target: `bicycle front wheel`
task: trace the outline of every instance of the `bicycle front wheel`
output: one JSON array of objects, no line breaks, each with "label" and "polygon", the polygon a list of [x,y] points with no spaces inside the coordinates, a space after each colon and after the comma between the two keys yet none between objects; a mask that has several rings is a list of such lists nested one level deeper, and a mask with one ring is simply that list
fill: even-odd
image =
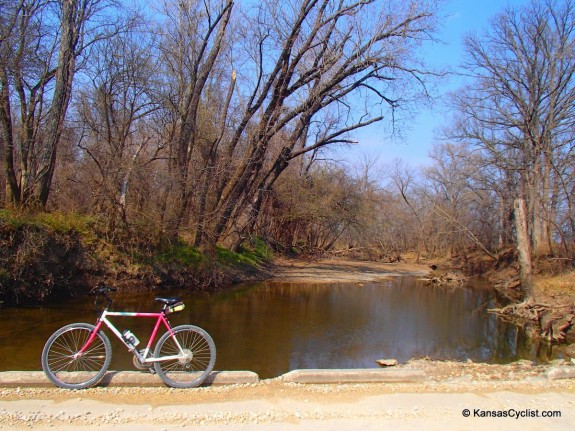
[{"label": "bicycle front wheel", "polygon": [[88,340],[95,329],[93,325],[85,323],[75,323],[63,327],[55,332],[48,340],[43,349],[41,359],[42,368],[49,380],[59,387],[67,389],[82,389],[90,387],[98,383],[104,375],[110,363],[112,354],[110,342],[106,335],[100,330],[85,352],[77,356]]},{"label": "bicycle front wheel", "polygon": [[173,333],[167,332],[161,337],[156,346],[154,357],[159,360],[154,365],[156,372],[166,385],[177,388],[191,388],[201,385],[206,379],[214,368],[216,357],[216,350],[214,341],[206,331],[193,325],[181,325],[172,329]]}]

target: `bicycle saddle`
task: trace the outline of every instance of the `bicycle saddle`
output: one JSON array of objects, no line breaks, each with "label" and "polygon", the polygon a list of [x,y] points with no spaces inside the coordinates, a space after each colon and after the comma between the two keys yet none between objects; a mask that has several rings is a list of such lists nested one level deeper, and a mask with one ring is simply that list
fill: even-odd
[{"label": "bicycle saddle", "polygon": [[168,306],[172,305],[180,301],[180,298],[178,297],[166,297],[168,298],[160,297],[156,297],[155,300],[165,304]]}]

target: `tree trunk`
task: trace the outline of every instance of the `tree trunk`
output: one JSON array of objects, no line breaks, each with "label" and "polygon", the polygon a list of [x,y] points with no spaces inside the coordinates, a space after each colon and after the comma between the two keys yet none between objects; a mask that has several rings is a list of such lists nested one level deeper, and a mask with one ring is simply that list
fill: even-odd
[{"label": "tree trunk", "polygon": [[514,202],[514,216],[516,232],[516,244],[519,256],[520,276],[521,287],[523,295],[523,299],[530,302],[534,301],[534,296],[532,276],[531,247],[528,231],[527,221],[527,217],[524,198],[517,198]]},{"label": "tree trunk", "polygon": [[40,175],[39,191],[37,197],[42,208],[46,208],[56,164],[57,149],[64,126],[64,121],[71,95],[77,52],[77,46],[84,23],[87,4],[79,4],[77,0],[69,0],[61,3],[62,15],[60,28],[61,32],[61,38],[59,55],[53,99],[50,112],[46,142],[46,148],[41,161],[43,165]]},{"label": "tree trunk", "polygon": [[0,111],[1,141],[3,141],[3,147],[4,169],[6,177],[6,205],[15,205],[19,204],[21,195],[20,190],[16,176],[13,159],[14,155],[14,147],[10,101],[9,81],[6,71],[2,70],[0,73]]}]

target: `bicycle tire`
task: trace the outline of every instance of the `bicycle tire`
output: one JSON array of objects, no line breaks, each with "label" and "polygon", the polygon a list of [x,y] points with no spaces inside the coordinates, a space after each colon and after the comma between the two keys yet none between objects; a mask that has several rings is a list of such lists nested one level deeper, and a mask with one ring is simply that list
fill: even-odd
[{"label": "bicycle tire", "polygon": [[196,326],[190,325],[181,325],[173,328],[172,333],[167,332],[158,340],[153,357],[158,358],[180,354],[180,350],[174,341],[172,334],[176,337],[178,342],[187,354],[187,358],[154,362],[156,372],[166,385],[177,388],[191,388],[199,386],[207,379],[214,367],[216,358],[216,349],[214,341],[206,331]]},{"label": "bicycle tire", "polygon": [[112,353],[110,341],[103,332],[99,330],[87,351],[80,357],[74,358],[75,354],[82,348],[96,327],[86,323],[74,323],[65,326],[56,331],[47,341],[42,351],[41,362],[43,370],[50,381],[59,387],[67,389],[84,389],[95,385],[102,379],[110,364]]}]

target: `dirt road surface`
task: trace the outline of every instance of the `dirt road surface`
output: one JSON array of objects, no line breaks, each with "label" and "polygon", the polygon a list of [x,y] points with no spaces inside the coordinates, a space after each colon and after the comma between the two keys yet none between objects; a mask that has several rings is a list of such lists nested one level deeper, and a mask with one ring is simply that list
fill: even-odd
[{"label": "dirt road surface", "polygon": [[175,430],[264,430],[279,431],[302,430],[326,431],[345,430],[496,430],[575,430],[575,382],[571,380],[548,381],[542,377],[516,376],[516,380],[494,380],[465,375],[441,381],[395,384],[302,385],[271,380],[249,385],[238,385],[179,390],[167,388],[97,388],[80,391],[70,391],[48,388],[17,388],[0,390],[0,430],[22,429],[91,431],[112,429],[146,431]]}]

